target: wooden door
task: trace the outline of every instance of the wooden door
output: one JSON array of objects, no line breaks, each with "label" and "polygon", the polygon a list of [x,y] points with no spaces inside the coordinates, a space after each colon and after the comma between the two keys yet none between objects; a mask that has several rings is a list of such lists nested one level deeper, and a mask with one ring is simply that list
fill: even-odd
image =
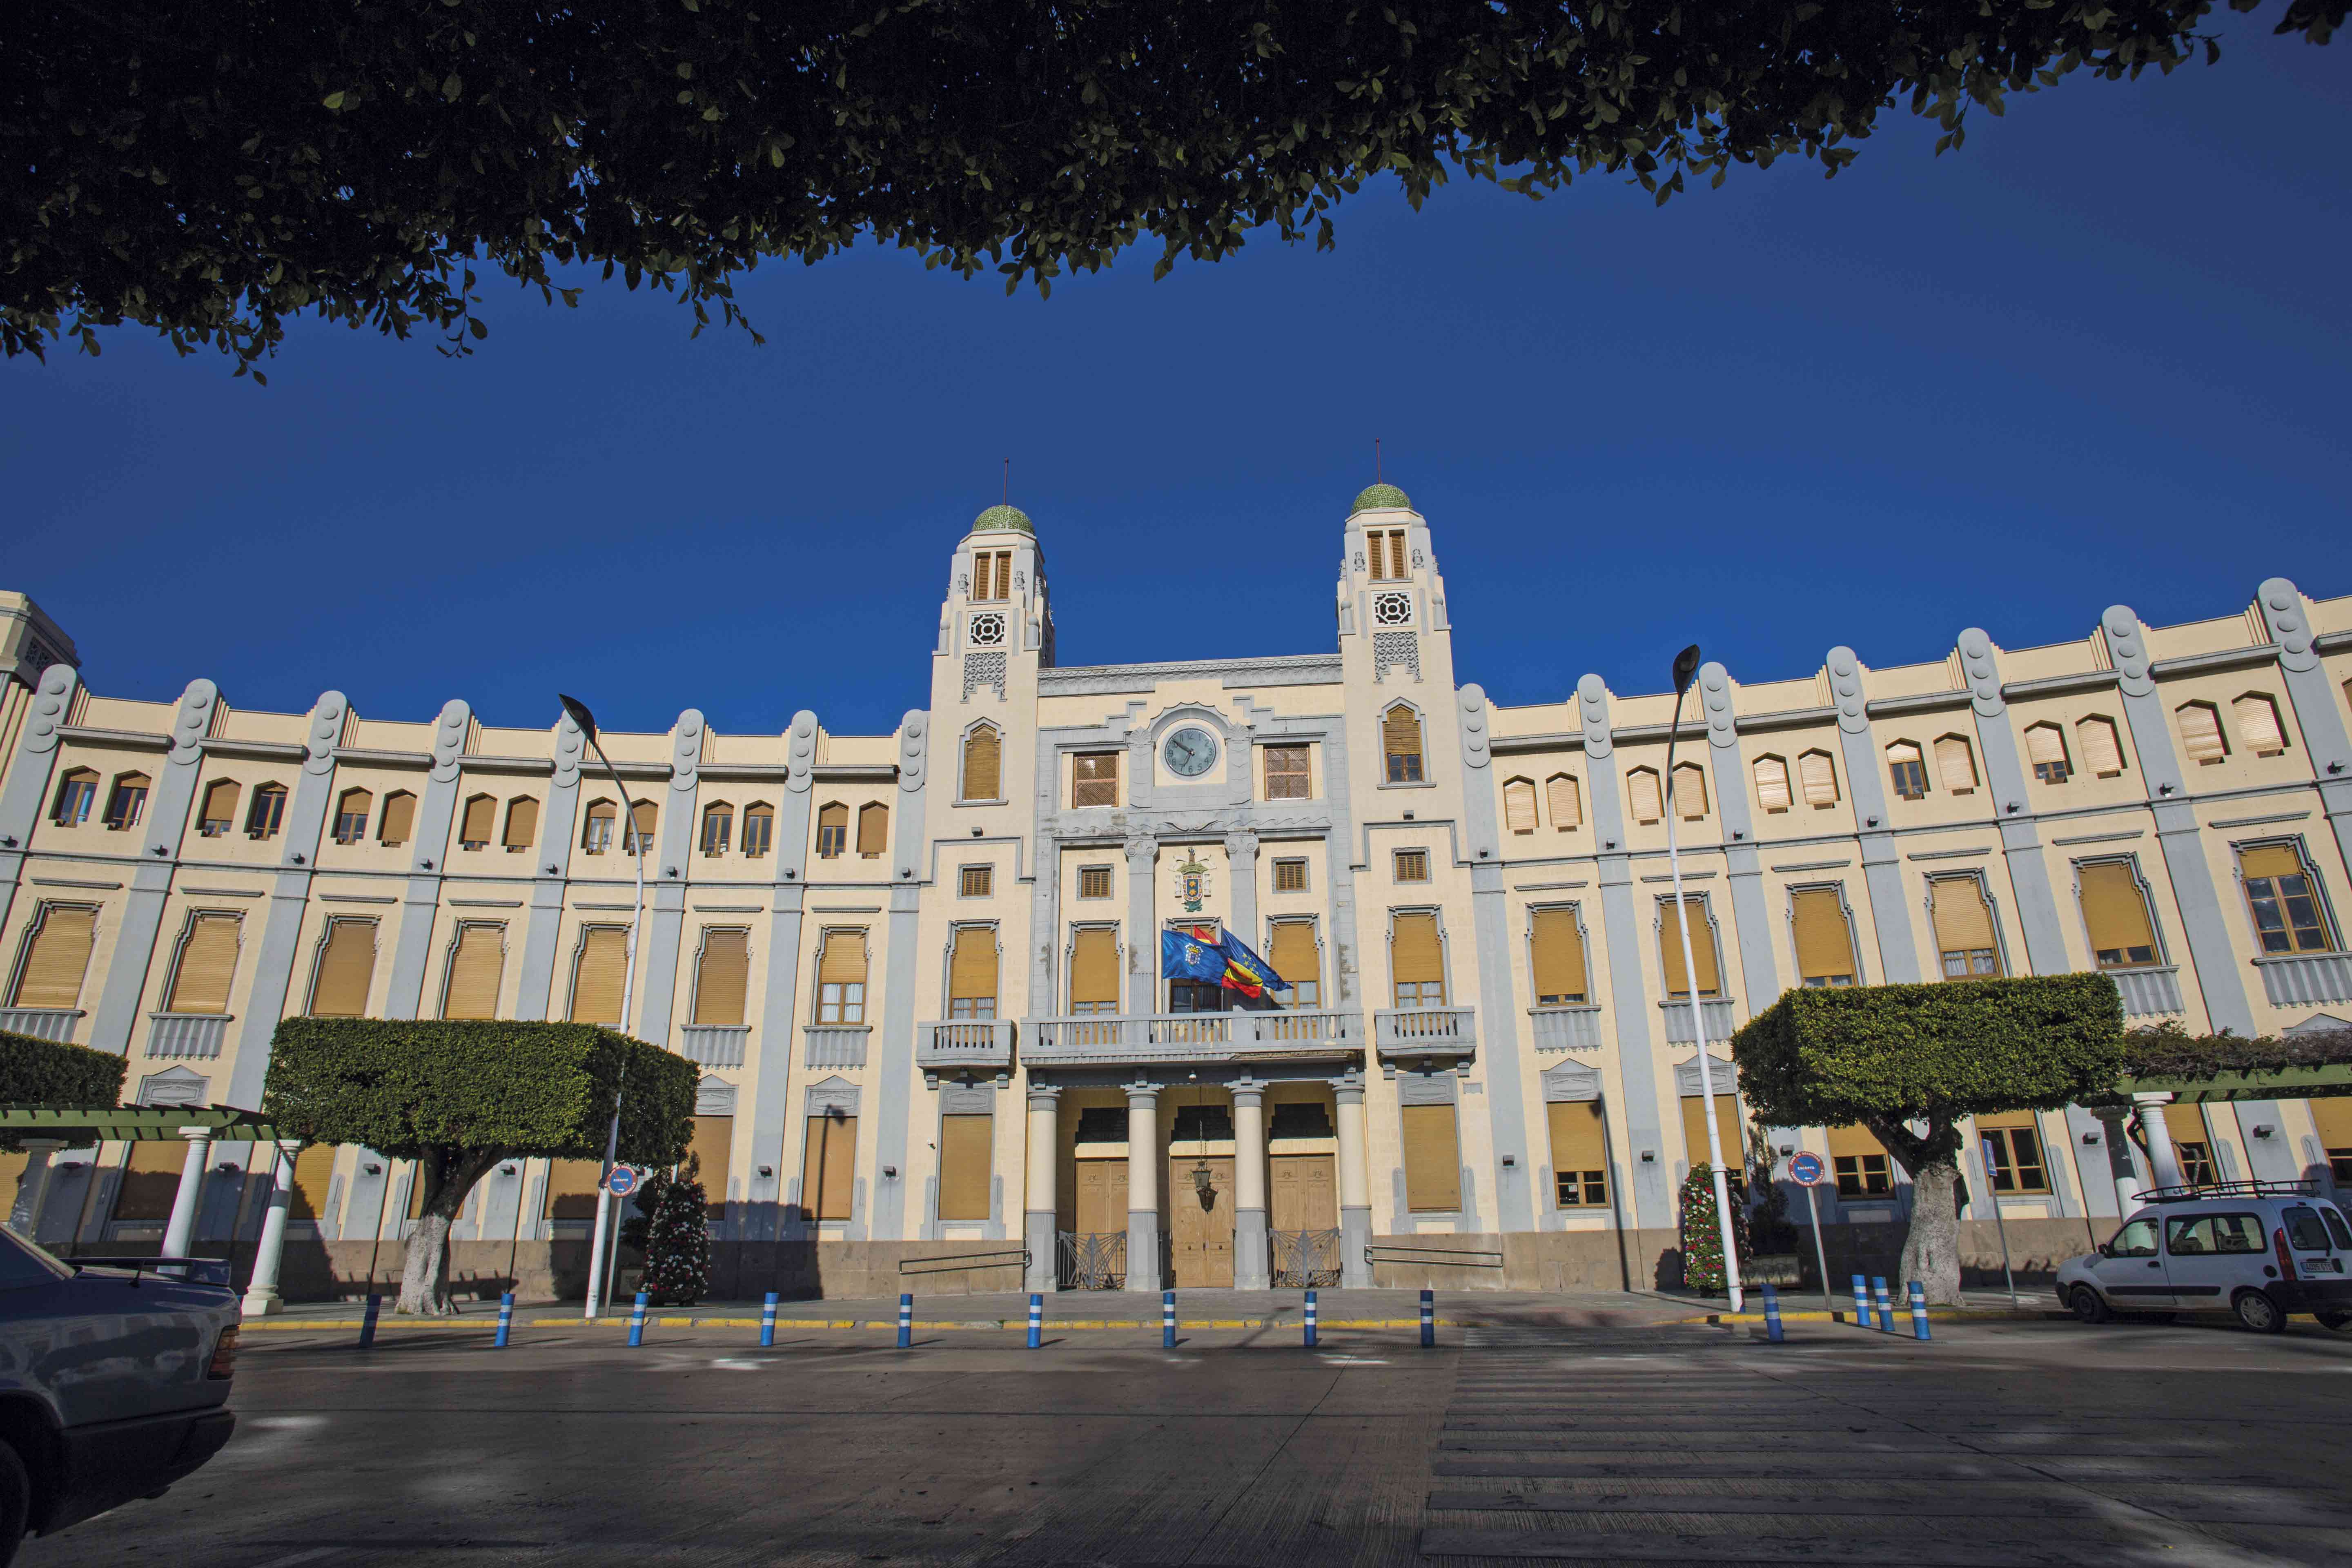
[{"label": "wooden door", "polygon": [[1288,1154],[1270,1157],[1270,1229],[1295,1233],[1338,1228],[1334,1156],[1328,1154]]},{"label": "wooden door", "polygon": [[[1203,1161],[1190,1155],[1171,1155],[1169,1163],[1169,1201],[1174,1285],[1178,1288],[1231,1288],[1234,1283],[1234,1221],[1233,1205],[1234,1162],[1233,1156],[1212,1156]],[[1192,1173],[1204,1163],[1213,1175],[1205,1206]]]},{"label": "wooden door", "polygon": [[1125,1158],[1089,1158],[1076,1161],[1076,1198],[1075,1231],[1079,1234],[1127,1234],[1129,1222],[1128,1168]]}]

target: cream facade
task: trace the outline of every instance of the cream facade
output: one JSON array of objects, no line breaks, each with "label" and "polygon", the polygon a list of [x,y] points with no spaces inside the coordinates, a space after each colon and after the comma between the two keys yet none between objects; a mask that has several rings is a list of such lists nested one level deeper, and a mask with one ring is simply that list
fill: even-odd
[{"label": "cream facade", "polygon": [[[331,689],[305,715],[246,711],[201,678],[173,705],[106,698],[80,684],[69,640],[21,595],[1,595],[0,1026],[126,1053],[139,1103],[257,1105],[276,1022],[293,1012],[606,1020],[702,1067],[697,1146],[712,1199],[721,1293],[1339,1282],[1606,1289],[1675,1279],[1675,1189],[1705,1146],[1688,987],[1696,981],[1728,1145],[1814,1148],[1842,1176],[1826,1213],[1843,1258],[1885,1256],[1898,1241],[1906,1184],[1865,1132],[1748,1126],[1724,1040],[1788,986],[2107,970],[2137,1022],[2268,1034],[2352,1017],[2352,965],[2338,922],[2352,824],[2352,597],[2314,602],[2281,577],[2221,619],[2156,628],[2117,605],[2076,640],[2007,650],[1973,627],[1937,662],[1875,669],[1840,646],[1809,676],[1746,684],[1709,663],[1685,713],[1673,781],[1696,973],[1685,975],[1666,889],[1668,695],[1617,696],[1591,675],[1558,703],[1501,709],[1458,678],[1430,526],[1394,487],[1374,486],[1343,521],[1332,652],[1147,665],[1059,664],[1042,549],[1025,516],[992,507],[948,557],[928,700],[887,736],[835,736],[805,708],[777,735],[719,734],[688,708],[667,734],[602,736],[629,797],[592,763],[577,730],[490,726],[457,698],[427,722],[365,718]],[[2077,1110],[1988,1120],[1990,1186],[2025,1262],[2083,1251],[2146,1168],[2113,1122]],[[307,1151],[299,1163],[289,1294],[390,1273],[413,1199],[404,1164],[352,1148]],[[577,1289],[594,1167],[521,1160],[487,1178],[458,1228],[460,1275]],[[2352,1178],[2352,1131],[2326,1101],[2171,1108],[2168,1129],[2193,1173]],[[161,1237],[166,1158],[112,1145],[60,1155],[37,1221],[45,1240],[121,1247]],[[1298,984],[1287,1006],[1238,1011],[1160,976],[1162,933],[1231,929]],[[232,1145],[207,1183],[196,1228],[217,1246],[257,1230],[268,1180]],[[647,880],[632,1018],[618,1017],[636,835]]]}]

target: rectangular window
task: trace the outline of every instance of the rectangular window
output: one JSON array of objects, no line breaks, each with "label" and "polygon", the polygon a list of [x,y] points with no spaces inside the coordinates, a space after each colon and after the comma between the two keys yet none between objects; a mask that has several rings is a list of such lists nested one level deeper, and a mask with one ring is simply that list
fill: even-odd
[{"label": "rectangular window", "polygon": [[2162,1108],[2166,1124],[2185,1184],[2194,1186],[2210,1186],[2221,1179],[2214,1156],[2212,1136],[2200,1105],[2193,1103],[2172,1103]]},{"label": "rectangular window", "polygon": [[2158,954],[2147,899],[2129,861],[2111,860],[2078,865],[2079,899],[2095,963],[2100,968],[2126,968],[2156,964]]},{"label": "rectangular window", "polygon": [[584,854],[600,855],[608,852],[612,846],[616,817],[614,808],[608,801],[592,806],[583,825],[582,846]]},{"label": "rectangular window", "polygon": [[110,830],[121,831],[137,826],[142,818],[151,782],[146,774],[133,773],[121,776],[115,781],[105,815],[105,825]]},{"label": "rectangular window", "polygon": [[1559,908],[1533,910],[1530,931],[1531,963],[1538,1006],[1567,1006],[1585,1004],[1588,994],[1587,964],[1582,935],[1573,909]]},{"label": "rectangular window", "polygon": [[1606,1206],[1608,1200],[1606,1140],[1601,1104],[1598,1100],[1550,1103],[1548,1107],[1556,1205],[1560,1209]]},{"label": "rectangular window", "polygon": [[2239,849],[2241,877],[2260,942],[2265,953],[2330,952],[2336,947],[2319,900],[2317,882],[2295,845],[2270,844]]},{"label": "rectangular window", "polygon": [[1443,952],[1435,915],[1427,912],[1398,913],[1391,918],[1391,952],[1395,1006],[1402,1009],[1444,1006]]},{"label": "rectangular window", "polygon": [[992,1117],[989,1114],[943,1114],[940,1120],[939,1216],[941,1221],[985,1221],[991,1216],[990,1191],[992,1170]]},{"label": "rectangular window", "polygon": [[1119,977],[1117,931],[1104,926],[1078,930],[1074,933],[1071,958],[1071,1013],[1077,1016],[1116,1015],[1119,1008]]},{"label": "rectangular window", "polygon": [[95,775],[85,772],[70,773],[61,782],[52,819],[60,826],[79,826],[87,820],[95,800],[97,783]]},{"label": "rectangular window", "polygon": [[1307,1009],[1319,1007],[1319,952],[1315,936],[1315,926],[1311,921],[1292,920],[1276,922],[1273,927],[1268,962],[1291,988],[1286,998],[1292,1008]]},{"label": "rectangular window", "polygon": [[1108,866],[1080,867],[1078,883],[1078,898],[1087,900],[1108,899],[1113,896],[1112,868]]},{"label": "rectangular window", "polygon": [[2352,1098],[2329,1098],[2307,1100],[2321,1145],[2336,1182],[2341,1186],[2352,1187]]},{"label": "rectangular window", "polygon": [[823,805],[819,810],[816,843],[817,853],[821,858],[838,858],[846,851],[848,829],[848,808],[845,804],[833,803]]},{"label": "rectangular window", "polygon": [[1073,759],[1072,803],[1073,807],[1116,806],[1118,803],[1118,786],[1119,752],[1108,752],[1076,754]]},{"label": "rectangular window", "polygon": [[1828,1128],[1828,1143],[1839,1196],[1845,1199],[1882,1197],[1892,1194],[1891,1161],[1885,1148],[1868,1129],[1858,1124]]},{"label": "rectangular window", "polygon": [[620,1026],[628,932],[623,927],[604,926],[584,930],[576,957],[571,1005],[568,1016],[570,1021]]},{"label": "rectangular window", "polygon": [[1973,875],[1933,879],[1930,882],[1933,921],[1943,976],[1947,980],[1999,977],[2002,972],[1990,910],[1980,881]]},{"label": "rectangular window", "polygon": [[992,893],[992,866],[979,865],[961,867],[959,880],[959,895],[965,898],[987,898]]},{"label": "rectangular window", "polygon": [[1278,892],[1304,892],[1308,890],[1307,860],[1301,858],[1277,858],[1274,863],[1274,891]]},{"label": "rectangular window", "polygon": [[[501,982],[504,953],[504,928],[498,923],[472,922],[460,925],[445,975],[443,1019],[488,1019],[496,1016]],[[617,994],[613,1011],[617,1014]]]},{"label": "rectangular window", "polygon": [[1367,537],[1370,552],[1371,579],[1380,581],[1399,580],[1407,576],[1406,532],[1403,529],[1368,531]]},{"label": "rectangular window", "polygon": [[1393,853],[1393,879],[1399,883],[1426,883],[1429,879],[1429,858],[1426,849],[1400,849]]},{"label": "rectangular window", "polygon": [[1010,551],[975,552],[975,582],[972,600],[979,602],[1003,601],[1009,597],[1012,554]]},{"label": "rectangular window", "polygon": [[[1722,994],[1714,933],[1707,917],[1705,895],[1690,894],[1685,900],[1692,961],[1696,966],[1700,996],[1717,996]],[[1669,996],[1689,996],[1690,984],[1684,967],[1682,924],[1676,918],[1671,897],[1659,900],[1659,936]]]},{"label": "rectangular window", "polygon": [[[1726,1170],[1735,1188],[1740,1185],[1745,1168],[1743,1122],[1736,1094],[1718,1093],[1714,1100],[1717,1140],[1722,1151]],[[1709,1163],[1704,1099],[1696,1095],[1684,1097],[1680,1102],[1688,1165],[1692,1170]]]},{"label": "rectangular window", "polygon": [[2045,1194],[2050,1192],[2046,1164],[2033,1112],[2012,1112],[1992,1117],[1979,1117],[1976,1124],[1996,1194]]},{"label": "rectangular window", "polygon": [[377,922],[368,920],[340,918],[331,920],[320,952],[312,987],[310,1016],[326,1017],[360,1017],[365,1014],[376,952]]},{"label": "rectangular window", "polygon": [[763,858],[771,851],[773,833],[773,813],[766,806],[753,806],[746,809],[742,821],[741,851],[746,858]]},{"label": "rectangular window", "polygon": [[1857,983],[1850,920],[1837,889],[1796,889],[1791,898],[1794,946],[1801,984],[1810,988],[1849,986]]},{"label": "rectangular window", "polygon": [[192,915],[180,952],[163,1011],[170,1013],[218,1015],[226,1013],[238,952],[240,916],[223,912],[198,912]]},{"label": "rectangular window", "polygon": [[1307,799],[1311,797],[1311,784],[1309,748],[1302,744],[1263,747],[1265,799]]},{"label": "rectangular window", "polygon": [[868,964],[866,933],[862,931],[836,931],[825,932],[819,970],[818,1024],[856,1024],[864,1022],[864,1003]]},{"label": "rectangular window", "polygon": [[997,800],[1001,781],[1002,742],[998,731],[983,723],[972,731],[966,738],[964,748],[964,776],[961,799],[969,802],[985,802]]},{"label": "rectangular window", "polygon": [[18,1007],[68,1009],[76,1007],[93,947],[98,910],[89,907],[42,905],[37,912],[29,945],[19,969],[11,1005]]},{"label": "rectangular window", "polygon": [[1460,1165],[1454,1105],[1407,1105],[1401,1108],[1408,1212],[1415,1213],[1445,1213],[1460,1211]]},{"label": "rectangular window", "polygon": [[746,1021],[748,988],[748,932],[740,930],[708,930],[704,933],[696,978],[692,1022],[698,1026],[741,1026]]},{"label": "rectangular window", "polygon": [[1382,731],[1386,778],[1390,784],[1423,783],[1423,735],[1417,714],[1409,707],[1401,703],[1393,705],[1383,716]]},{"label": "rectangular window", "polygon": [[835,1111],[807,1118],[801,1203],[804,1216],[818,1220],[845,1220],[851,1217],[855,1179],[855,1152],[858,1118]]},{"label": "rectangular window", "polygon": [[954,1019],[992,1020],[996,1016],[998,969],[996,933],[993,927],[961,927],[955,931],[950,966],[950,1018]]},{"label": "rectangular window", "polygon": [[732,813],[716,806],[706,811],[701,850],[706,857],[720,857],[725,855],[730,846],[732,825]]}]

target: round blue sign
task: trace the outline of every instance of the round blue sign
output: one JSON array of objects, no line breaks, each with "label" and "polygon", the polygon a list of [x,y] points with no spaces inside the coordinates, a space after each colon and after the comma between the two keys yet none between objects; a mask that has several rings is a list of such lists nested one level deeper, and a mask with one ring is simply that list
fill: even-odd
[{"label": "round blue sign", "polygon": [[635,1169],[625,1164],[616,1164],[608,1174],[606,1181],[607,1190],[616,1196],[626,1196],[635,1191],[642,1178]]},{"label": "round blue sign", "polygon": [[1812,1152],[1805,1152],[1792,1156],[1789,1165],[1789,1178],[1799,1184],[1809,1186],[1820,1184],[1824,1178],[1824,1167],[1822,1159]]}]

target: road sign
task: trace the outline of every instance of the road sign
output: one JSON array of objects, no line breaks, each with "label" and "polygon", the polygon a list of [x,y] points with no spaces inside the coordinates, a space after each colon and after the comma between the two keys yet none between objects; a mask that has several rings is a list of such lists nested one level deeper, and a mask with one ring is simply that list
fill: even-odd
[{"label": "road sign", "polygon": [[1790,1161],[1788,1172],[1790,1180],[1810,1188],[1822,1182],[1825,1176],[1824,1165],[1820,1156],[1806,1151],[1797,1154]]},{"label": "road sign", "polygon": [[641,1174],[632,1167],[625,1164],[616,1164],[608,1174],[605,1184],[607,1189],[614,1196],[625,1196],[634,1192],[643,1180]]}]

